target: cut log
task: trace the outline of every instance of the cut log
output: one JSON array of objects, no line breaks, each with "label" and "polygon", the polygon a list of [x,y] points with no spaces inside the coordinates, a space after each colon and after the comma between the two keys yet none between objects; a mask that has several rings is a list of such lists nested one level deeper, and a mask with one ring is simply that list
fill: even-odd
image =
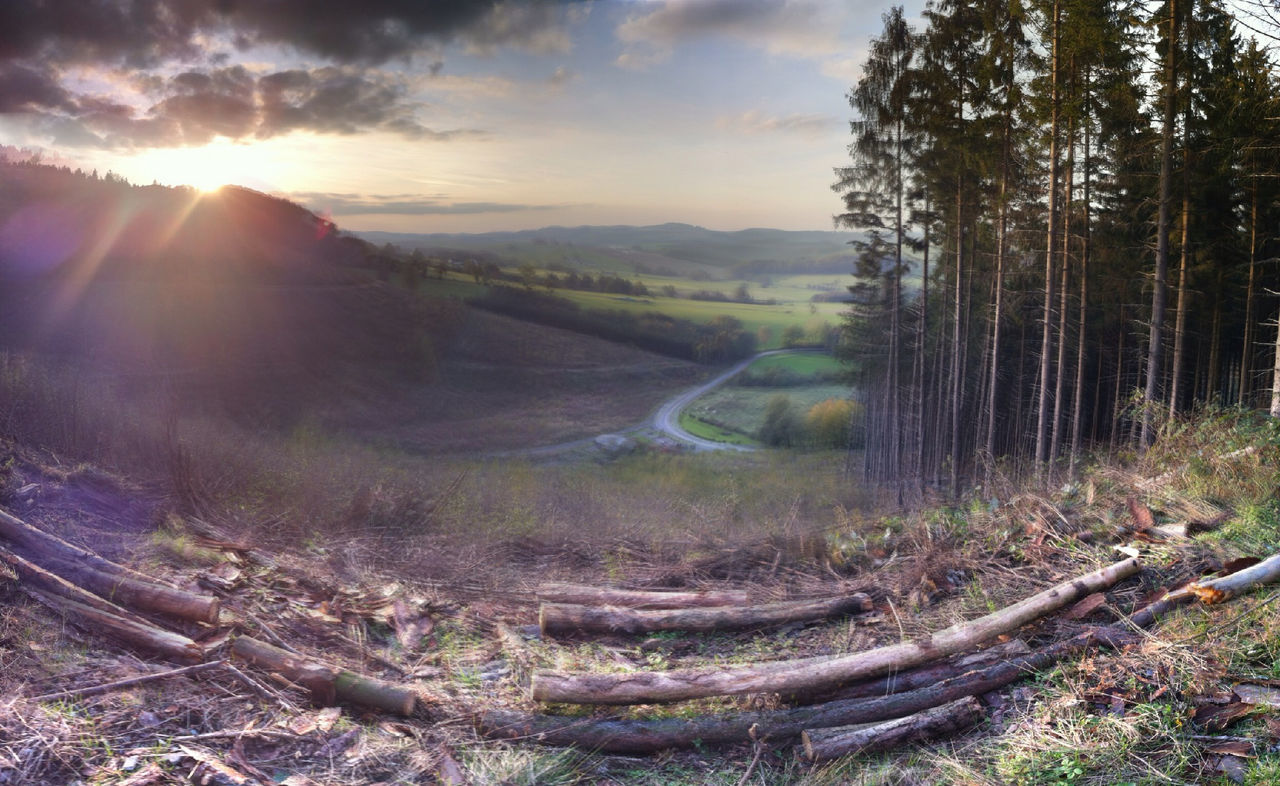
[{"label": "cut log", "polygon": [[485,736],[616,753],[644,753],[702,745],[744,743],[750,741],[749,731],[754,725],[758,739],[775,743],[798,737],[804,730],[875,722],[898,718],[968,696],[981,695],[1049,667],[1061,659],[1077,655],[1094,644],[1112,646],[1133,641],[1135,635],[1117,626],[1094,629],[1037,651],[916,690],[884,696],[841,700],[810,706],[685,719],[623,720],[541,715],[498,710],[485,712],[475,717],[476,724]]},{"label": "cut log", "polygon": [[70,615],[76,620],[123,642],[160,653],[172,659],[184,662],[198,662],[204,660],[204,650],[199,644],[184,636],[149,625],[136,622],[85,604],[32,589],[31,594],[51,608]]},{"label": "cut log", "polygon": [[795,703],[825,702],[848,699],[868,698],[912,691],[1014,658],[1030,654],[1032,649],[1021,639],[1014,639],[977,652],[953,656],[945,660],[906,671],[848,685],[833,692],[785,696],[785,700]]},{"label": "cut log", "polygon": [[951,735],[974,726],[983,715],[982,707],[976,698],[969,696],[913,715],[879,724],[855,728],[810,729],[803,732],[802,739],[806,758],[812,762],[826,761],[840,756],[889,750],[905,743]]},{"label": "cut log", "polygon": [[199,595],[162,584],[152,578],[110,561],[36,528],[0,509],[0,535],[13,543],[27,559],[84,586],[99,595],[144,611],[154,611],[200,622],[217,623],[220,602],[215,597]]},{"label": "cut log", "polygon": [[842,684],[920,665],[979,645],[1091,594],[1107,588],[1140,569],[1137,559],[1130,558],[1058,585],[984,617],[955,625],[917,640],[846,655],[730,668],[620,674],[566,673],[550,671],[536,671],[531,680],[531,697],[538,701],[585,704],[637,704],[670,702],[719,695],[735,695],[760,692],[801,693],[836,688]]},{"label": "cut log", "polygon": [[129,607],[141,610],[161,613],[182,619],[213,624],[217,624],[221,603],[216,597],[199,595],[150,581],[142,581],[125,574],[109,574],[81,562],[54,558],[47,561],[46,565],[100,596]]},{"label": "cut log", "polygon": [[760,627],[795,622],[811,621],[851,613],[870,611],[872,600],[862,592],[844,596],[817,600],[772,603],[753,606],[639,610],[611,607],[598,607],[544,602],[540,607],[539,622],[543,634],[576,632],[633,634],[675,630],[692,631],[708,631]]},{"label": "cut log", "polygon": [[56,574],[51,572],[8,550],[0,548],[0,560],[14,572],[25,587],[33,587],[48,593],[69,599],[142,625],[151,625],[151,623],[128,610],[102,598]]},{"label": "cut log", "polygon": [[535,595],[542,602],[602,606],[616,606],[640,609],[673,609],[694,607],[735,606],[747,605],[750,601],[747,591],[727,590],[687,591],[647,591],[605,588],[565,583],[548,583],[538,588]]},{"label": "cut log", "polygon": [[335,668],[307,659],[274,646],[245,636],[239,636],[232,645],[232,654],[256,666],[276,673],[309,689],[318,704],[331,705],[340,700],[407,716],[413,713],[417,700],[416,694],[407,688]]},{"label": "cut log", "polygon": [[1252,566],[1228,575],[1200,582],[1194,582],[1178,592],[1190,594],[1207,604],[1222,603],[1256,586],[1280,580],[1280,553]]}]

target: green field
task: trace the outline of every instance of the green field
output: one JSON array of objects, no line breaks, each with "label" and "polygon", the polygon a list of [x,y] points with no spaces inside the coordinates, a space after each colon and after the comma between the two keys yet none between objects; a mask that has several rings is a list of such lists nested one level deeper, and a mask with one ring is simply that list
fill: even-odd
[{"label": "green field", "polygon": [[[708,323],[718,317],[729,316],[740,320],[746,329],[756,334],[759,351],[783,348],[782,335],[789,327],[796,326],[803,330],[805,343],[820,343],[825,329],[839,325],[846,308],[845,304],[831,302],[809,303],[819,280],[830,285],[836,278],[831,276],[796,276],[786,277],[802,282],[763,290],[752,287],[751,294],[758,299],[777,298],[782,301],[775,305],[716,301],[692,300],[685,297],[670,298],[656,293],[666,284],[676,286],[678,292],[686,293],[702,289],[721,291],[730,296],[741,281],[702,282],[659,276],[635,276],[628,279],[642,281],[655,294],[645,297],[563,289],[555,289],[550,293],[578,304],[582,309],[636,313],[655,312],[700,323]],[[447,273],[444,279],[424,278],[418,282],[417,291],[427,296],[462,299],[482,295],[487,288],[470,277],[457,273]],[[783,301],[783,295],[796,299]]]},{"label": "green field", "polygon": [[[803,415],[814,405],[831,398],[843,399],[849,397],[850,389],[843,385],[818,385],[790,388],[779,388],[739,387],[730,385],[718,389],[698,399],[681,416],[681,426],[685,425],[685,415],[704,421],[710,421],[739,434],[755,434],[763,423],[765,410],[770,399],[779,395],[788,396],[796,411]],[[717,436],[697,434],[709,439],[722,439]]]},{"label": "green field", "polygon": [[838,373],[844,369],[844,365],[830,355],[813,352],[774,355],[758,359],[747,368],[746,373],[759,374],[774,369],[782,369],[798,376],[811,377],[821,374]]},{"label": "green field", "polygon": [[713,423],[708,422],[686,410],[679,415],[679,426],[694,436],[713,441],[731,444],[759,446],[759,442],[743,433],[729,430]]}]

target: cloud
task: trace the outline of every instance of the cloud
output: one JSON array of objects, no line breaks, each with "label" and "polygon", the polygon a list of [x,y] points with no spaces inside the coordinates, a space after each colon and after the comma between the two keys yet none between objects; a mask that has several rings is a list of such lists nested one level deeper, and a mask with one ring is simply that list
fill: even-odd
[{"label": "cloud", "polygon": [[234,140],[253,138],[265,139],[298,131],[344,135],[381,130],[411,139],[444,141],[462,137],[486,137],[479,129],[432,130],[417,119],[425,105],[411,98],[412,79],[388,72],[351,66],[331,66],[270,72],[260,76],[240,65],[220,69],[183,71],[166,79],[132,80],[134,103],[90,95],[74,95],[49,80],[53,77],[20,71],[0,71],[0,105],[25,117],[28,127],[65,147],[124,148],[204,145],[219,136]]},{"label": "cloud", "polygon": [[547,80],[553,87],[561,87],[577,79],[578,74],[564,66],[559,66]]},{"label": "cloud", "polygon": [[411,194],[381,195],[365,195],[342,193],[297,192],[286,194],[288,198],[300,202],[314,210],[326,210],[335,215],[459,215],[493,213],[505,213],[559,209],[566,206],[484,202],[447,202],[443,197]]},{"label": "cloud", "polygon": [[534,51],[565,51],[569,42],[568,27],[585,16],[586,6],[578,0],[275,0],[102,0],[6,0],[0,4],[0,60],[33,59],[57,63],[116,62],[140,69],[175,60],[193,62],[207,53],[209,37],[227,33],[241,50],[256,45],[282,45],[338,63],[378,64],[424,51],[432,46],[457,41],[483,49],[501,45],[522,47]]},{"label": "cloud", "polygon": [[723,116],[717,120],[717,128],[754,134],[765,133],[788,133],[814,137],[826,135],[842,126],[842,121],[832,115],[814,114],[768,115],[756,110],[750,110],[739,115]]},{"label": "cloud", "polygon": [[[478,129],[434,129],[419,120],[426,106],[413,95],[423,89],[509,92],[510,84],[497,78],[482,82],[444,76],[440,47],[456,41],[477,52],[513,46],[534,52],[567,52],[571,45],[570,29],[590,12],[588,0],[135,0],[0,0],[0,114],[57,145],[120,148],[203,144],[220,135],[229,139],[266,138],[295,131],[337,134],[384,131],[412,139],[441,140],[484,135]],[[322,58],[320,64],[273,72],[271,67],[228,66],[231,51],[275,47]],[[430,56],[421,76],[407,76],[383,67],[387,61]],[[112,74],[109,100],[94,94],[77,73]]]},{"label": "cloud", "polygon": [[651,11],[631,16],[616,29],[618,39],[633,47],[616,61],[623,67],[644,67],[667,58],[677,44],[689,40],[712,36],[728,37],[775,54],[784,54],[809,58],[829,55],[839,51],[840,43],[838,35],[846,10],[839,4],[815,0],[664,0]]}]

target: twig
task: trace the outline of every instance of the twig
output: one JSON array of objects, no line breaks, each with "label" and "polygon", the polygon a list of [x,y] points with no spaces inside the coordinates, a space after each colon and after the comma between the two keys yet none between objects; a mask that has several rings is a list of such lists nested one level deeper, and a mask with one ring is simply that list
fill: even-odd
[{"label": "twig", "polygon": [[302,739],[301,735],[291,732],[267,729],[243,729],[239,730],[223,730],[190,735],[180,735],[167,738],[172,741],[197,741],[201,740],[252,737],[264,737],[293,740]]},{"label": "twig", "polygon": [[162,672],[135,677],[78,689],[64,691],[32,697],[30,701],[37,702],[68,698],[77,698],[91,696],[175,676],[180,676],[209,670],[224,665],[226,660],[217,660]]},{"label": "twig", "polygon": [[294,712],[300,711],[299,707],[282,694],[269,688],[240,670],[229,662],[225,664],[225,670],[261,698],[267,701],[277,701],[287,709]]},{"label": "twig", "polygon": [[752,739],[754,747],[754,752],[753,757],[746,770],[737,784],[737,786],[745,786],[758,763],[759,763],[764,747],[763,742],[757,738],[758,727],[754,724],[748,731],[748,735]]},{"label": "twig", "polygon": [[264,622],[250,611],[246,609],[243,612],[245,616],[257,626],[260,631],[278,647],[294,654],[301,655],[298,651],[289,645],[282,639]]}]

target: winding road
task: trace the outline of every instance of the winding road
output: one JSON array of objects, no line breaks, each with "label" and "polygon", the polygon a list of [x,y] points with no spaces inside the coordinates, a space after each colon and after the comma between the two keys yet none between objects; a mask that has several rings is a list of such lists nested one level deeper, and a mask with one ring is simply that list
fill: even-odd
[{"label": "winding road", "polygon": [[695,451],[725,451],[748,452],[760,449],[754,446],[730,444],[706,439],[691,434],[679,426],[679,414],[695,400],[718,387],[747,368],[758,359],[772,355],[816,351],[821,351],[796,348],[764,351],[743,360],[707,381],[681,393],[662,404],[648,420],[643,423],[612,434],[586,438],[563,443],[489,454],[494,457],[550,457],[567,451],[599,444],[599,440],[606,437],[624,437],[651,430],[670,440],[692,447]]}]

